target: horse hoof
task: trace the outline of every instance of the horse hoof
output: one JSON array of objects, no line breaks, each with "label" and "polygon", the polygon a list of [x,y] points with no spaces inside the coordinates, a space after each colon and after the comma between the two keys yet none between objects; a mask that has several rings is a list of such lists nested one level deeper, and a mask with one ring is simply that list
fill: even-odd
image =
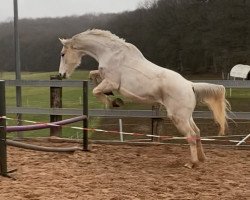
[{"label": "horse hoof", "polygon": [[199,161],[204,163],[205,162],[207,158],[204,156],[205,157],[201,156],[203,157],[199,157]]},{"label": "horse hoof", "polygon": [[193,163],[187,163],[183,166],[190,169],[191,169],[195,166],[194,165]]},{"label": "horse hoof", "polygon": [[109,96],[111,95],[114,96],[114,94],[112,91],[110,92],[103,93],[106,95]]},{"label": "horse hoof", "polygon": [[120,107],[124,105],[124,101],[122,99],[118,98],[116,98],[116,99],[112,101],[112,106],[115,107]]},{"label": "horse hoof", "polygon": [[186,168],[192,169],[198,166],[198,163],[195,163],[189,162],[184,165]]}]

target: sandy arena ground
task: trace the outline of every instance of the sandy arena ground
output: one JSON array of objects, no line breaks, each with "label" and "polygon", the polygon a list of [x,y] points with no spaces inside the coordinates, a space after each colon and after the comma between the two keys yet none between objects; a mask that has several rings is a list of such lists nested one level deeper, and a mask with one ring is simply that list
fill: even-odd
[{"label": "sandy arena ground", "polygon": [[[250,150],[237,150],[230,148],[225,148],[217,147],[215,148],[205,147],[205,152],[208,158],[207,162],[194,169],[188,169],[182,166],[189,160],[189,146],[183,146],[162,145],[154,146],[141,146],[115,145],[93,144],[91,152],[86,152],[78,151],[72,154],[64,153],[52,153],[38,152],[20,149],[13,147],[8,147],[8,170],[17,169],[17,172],[11,174],[16,180],[0,177],[0,200],[7,200],[107,200],[156,200],[160,199],[173,200],[191,199],[200,200],[246,200],[250,199]],[[58,145],[67,145],[72,146],[72,144],[55,144]]]}]

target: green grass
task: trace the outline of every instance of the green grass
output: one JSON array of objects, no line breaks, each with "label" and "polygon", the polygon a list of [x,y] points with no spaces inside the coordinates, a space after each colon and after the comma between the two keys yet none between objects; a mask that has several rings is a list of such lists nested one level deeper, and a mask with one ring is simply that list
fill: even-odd
[{"label": "green grass", "polygon": [[[49,108],[50,104],[49,95],[50,95],[48,87],[22,87],[22,106],[26,107],[43,108]],[[63,100],[63,108],[77,108],[82,109],[82,88],[71,87],[73,88],[63,88],[63,94],[62,92]],[[35,73],[25,72],[21,74],[23,80],[49,80],[51,75],[57,74],[57,72]],[[16,105],[16,100],[15,87],[6,87],[6,106],[12,107]],[[37,115],[23,114],[23,119],[35,121],[40,122],[49,122],[49,115]],[[81,132],[70,128],[64,125],[63,132],[63,137],[81,137]],[[92,90],[90,87],[89,92],[89,108],[103,108],[103,106],[92,94]],[[43,129],[45,130],[29,131],[24,133],[24,137],[41,136],[49,136],[49,129]],[[88,71],[79,71],[70,78],[73,80],[88,80]],[[7,80],[15,80],[15,74],[10,72],[5,72],[0,74],[0,79]],[[90,126],[94,126],[99,123],[97,119],[90,119]],[[16,125],[17,121],[16,120],[7,120],[8,125]],[[70,125],[71,126],[82,126],[82,122],[78,122]],[[17,117],[14,115],[8,115],[7,117],[14,118],[14,119]],[[15,134],[7,134],[11,137],[15,137]],[[70,116],[63,116],[64,119],[72,117]],[[25,122],[22,124],[31,124]]]},{"label": "green grass", "polygon": [[[49,108],[50,103],[49,96],[49,87],[22,87],[22,106],[24,107],[45,108]],[[71,88],[63,88],[63,94],[62,92],[63,100],[63,108],[76,108],[82,109],[82,88],[73,87]],[[24,80],[49,80],[51,75],[56,75],[58,72],[43,72],[39,73],[27,72],[23,72],[21,78]],[[71,124],[63,127],[63,137],[70,137],[74,138],[81,137],[81,131],[76,130],[69,127],[72,126],[82,126],[82,122],[76,122],[78,123]],[[12,107],[16,105],[16,100],[15,87],[6,87],[6,106]],[[89,89],[89,100],[88,104],[90,109],[102,109],[106,107],[92,95],[92,86]],[[49,122],[49,115],[39,115],[23,114],[22,119],[29,120],[39,122]],[[24,137],[28,137],[49,136],[49,129],[45,129],[33,131],[23,132]],[[72,75],[71,80],[88,80],[89,71],[78,71]],[[152,107],[139,104],[135,104],[129,101],[126,101],[126,106],[122,109],[149,109]],[[15,80],[15,73],[9,72],[2,72],[0,75],[0,79],[7,80]],[[97,128],[101,120],[98,118],[90,118],[89,123],[89,127]],[[7,120],[8,125],[16,125],[17,121],[15,120]],[[16,137],[16,133],[12,133],[7,135],[10,137]],[[15,119],[16,115],[9,114],[8,117]],[[63,116],[63,119],[69,118],[72,116]],[[31,124],[29,123],[23,122],[23,124]],[[92,132],[89,133],[91,138]]]},{"label": "green grass", "polygon": [[[30,87],[22,87],[22,102],[23,106],[34,107],[49,107],[49,91],[48,87],[36,87],[38,88]],[[63,88],[63,107],[70,108],[81,108],[82,106],[81,102],[82,98],[82,88],[77,88],[71,87],[73,88]],[[22,73],[22,80],[49,80],[51,75],[55,75],[57,73],[55,72],[37,73],[26,72]],[[15,106],[15,87],[6,87],[6,98],[7,106]],[[90,87],[89,92],[89,104],[90,108],[102,108],[103,106],[98,101],[92,94],[92,90]],[[88,71],[79,71],[70,78],[73,80],[88,80]],[[9,72],[1,73],[0,79],[7,80],[11,80],[15,79],[14,73]]]}]

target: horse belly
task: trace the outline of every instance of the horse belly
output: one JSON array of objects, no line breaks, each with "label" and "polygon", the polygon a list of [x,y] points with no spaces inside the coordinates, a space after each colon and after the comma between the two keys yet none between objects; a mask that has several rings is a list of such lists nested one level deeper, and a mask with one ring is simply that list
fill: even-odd
[{"label": "horse belly", "polygon": [[146,78],[142,75],[139,75],[135,76],[131,76],[121,81],[121,86],[119,90],[119,91],[122,95],[131,99],[132,100],[141,102],[146,103],[153,103],[158,102],[161,98],[161,92],[158,81]]}]

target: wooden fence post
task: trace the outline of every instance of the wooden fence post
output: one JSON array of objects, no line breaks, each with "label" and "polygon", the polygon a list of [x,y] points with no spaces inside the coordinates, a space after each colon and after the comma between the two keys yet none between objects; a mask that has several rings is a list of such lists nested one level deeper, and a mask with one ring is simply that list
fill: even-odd
[{"label": "wooden fence post", "polygon": [[7,176],[7,160],[6,135],[6,120],[5,118],[6,114],[6,110],[5,93],[5,82],[1,80],[0,81],[0,172],[2,176]]},{"label": "wooden fence post", "polygon": [[[162,118],[152,118],[152,135],[156,135],[157,136],[161,135],[161,134],[163,130],[164,119]],[[152,111],[155,111],[156,115],[158,115],[160,111],[160,105],[156,104],[158,105],[153,105],[152,107]],[[152,137],[152,141],[155,142],[159,142],[160,140],[160,138],[156,137]]]},{"label": "wooden fence post", "polygon": [[[50,107],[53,108],[62,108],[62,87],[50,87]],[[62,135],[62,127],[60,126],[55,126],[50,128],[50,136],[54,136],[61,137]],[[62,121],[62,116],[60,115],[50,115],[50,122]],[[52,76],[51,75],[50,80],[62,80],[57,76]]]},{"label": "wooden fence post", "polygon": [[87,131],[88,127],[88,81],[83,81],[83,115],[86,115],[86,117],[83,121],[83,129],[84,127],[83,134],[83,151],[87,151],[89,150],[88,143],[88,129]]}]

